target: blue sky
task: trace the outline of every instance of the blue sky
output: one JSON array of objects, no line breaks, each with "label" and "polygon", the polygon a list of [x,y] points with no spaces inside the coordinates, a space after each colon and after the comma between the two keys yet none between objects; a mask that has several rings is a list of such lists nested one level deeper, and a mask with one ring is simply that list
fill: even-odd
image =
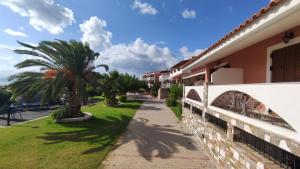
[{"label": "blue sky", "polygon": [[0,0],[0,84],[4,82],[6,77],[20,71],[15,69],[13,65],[29,57],[14,54],[11,50],[17,48],[17,40],[29,43],[36,44],[42,40],[47,40],[62,39],[66,40],[73,39],[81,41],[88,42],[95,51],[100,52],[101,56],[96,62],[108,64],[113,69],[136,74],[141,74],[145,72],[168,68],[180,60],[198,54],[204,49],[208,47],[270,2],[267,0]]}]

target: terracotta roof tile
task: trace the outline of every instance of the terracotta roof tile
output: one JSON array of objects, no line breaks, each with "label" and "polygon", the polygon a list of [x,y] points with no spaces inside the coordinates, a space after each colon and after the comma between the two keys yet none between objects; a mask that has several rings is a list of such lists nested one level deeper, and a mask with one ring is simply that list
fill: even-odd
[{"label": "terracotta roof tile", "polygon": [[250,25],[251,24],[256,20],[276,6],[277,6],[283,2],[287,1],[289,0],[272,0],[267,7],[262,8],[259,12],[253,15],[243,23],[241,24],[232,31],[227,34],[214,44],[208,48],[203,52],[197,56],[194,57],[184,64],[183,67],[185,67],[192,63],[196,60],[203,56],[218,46],[223,43],[227,40],[235,35],[243,29]]}]

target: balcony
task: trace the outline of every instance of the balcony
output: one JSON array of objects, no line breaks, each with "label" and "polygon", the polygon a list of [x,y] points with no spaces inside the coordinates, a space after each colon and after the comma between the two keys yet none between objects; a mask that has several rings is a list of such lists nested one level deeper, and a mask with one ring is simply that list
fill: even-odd
[{"label": "balcony", "polygon": [[194,106],[203,107],[204,105],[204,110],[211,110],[227,116],[233,119],[237,119],[251,125],[261,128],[266,129],[271,132],[300,142],[300,133],[299,135],[300,127],[299,119],[300,107],[299,101],[300,95],[300,83],[263,83],[261,84],[249,84],[227,85],[216,85],[194,86],[186,86],[184,90],[184,101]]}]

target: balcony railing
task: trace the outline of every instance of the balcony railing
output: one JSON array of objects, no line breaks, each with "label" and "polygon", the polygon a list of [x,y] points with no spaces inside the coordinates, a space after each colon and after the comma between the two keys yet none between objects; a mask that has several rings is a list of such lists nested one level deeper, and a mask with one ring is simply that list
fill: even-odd
[{"label": "balcony railing", "polygon": [[202,106],[203,105],[203,101],[204,87],[202,86],[186,86],[185,89],[184,93],[185,99],[190,101],[193,102],[194,102]]},{"label": "balcony railing", "polygon": [[[267,127],[276,132],[292,134],[294,139],[300,140],[300,135],[298,131],[300,132],[300,124],[299,120],[300,108],[300,83],[272,83],[266,84],[250,84],[228,85],[217,85],[197,86],[186,86],[184,92],[185,100],[194,102],[200,105],[204,105],[203,103],[207,103],[207,108],[217,111],[232,117],[246,122],[255,124],[260,127],[264,128]],[[288,128],[290,132],[286,132]]]}]

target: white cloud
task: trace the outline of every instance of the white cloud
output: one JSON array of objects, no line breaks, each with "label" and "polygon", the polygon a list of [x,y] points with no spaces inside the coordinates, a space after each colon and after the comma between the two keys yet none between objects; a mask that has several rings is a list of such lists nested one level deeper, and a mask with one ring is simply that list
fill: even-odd
[{"label": "white cloud", "polygon": [[28,17],[30,25],[34,27],[35,29],[39,31],[46,30],[52,34],[57,34],[62,33],[64,28],[67,26],[72,24],[75,20],[73,15],[73,11],[57,3],[56,4],[54,0],[0,0],[0,4],[9,8],[14,12],[24,17]]},{"label": "white cloud", "polygon": [[13,36],[27,37],[28,36],[24,33],[19,31],[15,31],[11,29],[8,28],[4,30],[5,33],[10,35]]},{"label": "white cloud", "polygon": [[185,9],[182,13],[182,17],[186,19],[192,19],[196,18],[196,14],[197,14],[195,10],[191,10]]},{"label": "white cloud", "polygon": [[10,50],[14,50],[15,48],[12,47],[4,44],[0,44],[0,49]]},{"label": "white cloud", "polygon": [[79,25],[80,27],[80,29],[83,33],[81,40],[83,42],[88,42],[90,46],[93,50],[98,50],[96,51],[103,50],[110,47],[111,46],[111,42],[112,34],[111,32],[105,30],[105,29],[107,26],[106,21],[104,20],[102,20],[95,16],[94,16],[90,18],[90,19]]},{"label": "white cloud", "polygon": [[160,47],[146,43],[141,38],[137,38],[134,42],[127,44],[123,44],[113,45],[112,47],[100,52],[100,56],[98,60],[99,63],[104,63],[108,65],[112,69],[116,69],[122,72],[127,72],[139,75],[145,72],[166,69],[178,62],[178,60],[169,48],[165,47]]},{"label": "white cloud", "polygon": [[185,46],[184,46],[179,49],[179,50],[184,59],[189,59],[194,56],[196,56],[203,52],[205,50],[201,49],[197,49],[194,51],[189,51],[189,49]]},{"label": "white cloud", "polygon": [[139,0],[134,0],[133,9],[139,9],[140,13],[143,14],[156,15],[158,12],[158,10],[153,7],[152,6],[151,4],[144,2],[144,3]]},{"label": "white cloud", "polygon": [[139,75],[145,72],[150,71],[165,69],[170,67],[175,64],[178,60],[169,48],[160,46],[164,44],[163,40],[155,44],[151,44],[144,42],[141,38],[137,38],[134,42],[127,44],[111,44],[112,33],[106,30],[107,24],[105,20],[102,20],[94,16],[87,20],[80,24],[80,28],[83,33],[81,39],[84,42],[88,42],[91,48],[96,51],[100,52],[100,56],[97,61],[98,64],[101,63],[107,64],[111,70],[116,69],[122,72],[127,72]]}]

